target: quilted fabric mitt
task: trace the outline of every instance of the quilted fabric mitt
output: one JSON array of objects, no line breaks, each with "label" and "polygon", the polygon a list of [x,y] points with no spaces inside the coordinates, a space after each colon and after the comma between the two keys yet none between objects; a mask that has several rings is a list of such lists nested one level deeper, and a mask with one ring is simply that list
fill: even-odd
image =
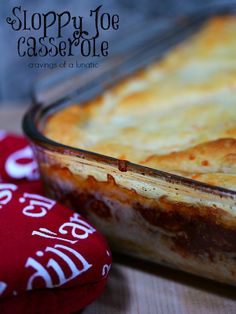
[{"label": "quilted fabric mitt", "polygon": [[0,244],[0,313],[72,313],[83,308],[101,294],[106,282],[111,263],[111,255],[104,238],[97,230],[78,214],[67,208],[44,196],[42,186],[38,176],[37,165],[33,158],[33,154],[26,140],[21,137],[7,134],[0,131],[0,172],[1,176],[0,187]]}]

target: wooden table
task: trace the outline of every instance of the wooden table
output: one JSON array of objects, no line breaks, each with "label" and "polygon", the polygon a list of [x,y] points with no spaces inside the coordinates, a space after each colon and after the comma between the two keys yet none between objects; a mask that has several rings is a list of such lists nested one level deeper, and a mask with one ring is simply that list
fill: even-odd
[{"label": "wooden table", "polygon": [[[217,314],[231,314],[236,313],[236,288],[220,284],[160,266],[134,259],[122,256],[114,256],[114,261],[106,289],[102,296],[95,302],[86,308],[82,313],[87,314],[157,314],[208,314],[212,313]],[[0,129],[6,129],[11,131],[20,132],[20,123],[22,115],[25,109],[10,107],[0,108]]]}]

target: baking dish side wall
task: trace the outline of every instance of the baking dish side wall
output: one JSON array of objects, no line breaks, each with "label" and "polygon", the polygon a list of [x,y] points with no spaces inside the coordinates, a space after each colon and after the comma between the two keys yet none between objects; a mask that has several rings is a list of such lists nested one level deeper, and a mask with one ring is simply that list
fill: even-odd
[{"label": "baking dish side wall", "polygon": [[[235,269],[236,265],[236,221],[230,209],[232,204],[229,199],[228,209],[225,201],[221,203],[210,195],[199,195],[198,191],[181,186],[177,187],[165,182],[156,182],[147,178],[148,184],[142,184],[142,188],[134,174],[120,171],[98,163],[91,163],[79,157],[58,154],[35,146],[36,153],[45,185],[47,194],[86,216],[96,227],[108,237],[113,250],[172,267],[219,281],[236,285]],[[153,191],[147,196],[150,189]]]}]

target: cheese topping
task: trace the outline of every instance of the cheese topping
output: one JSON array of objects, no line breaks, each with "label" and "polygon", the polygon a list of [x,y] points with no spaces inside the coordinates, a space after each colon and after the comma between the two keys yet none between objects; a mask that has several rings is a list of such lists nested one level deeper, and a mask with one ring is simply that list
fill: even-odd
[{"label": "cheese topping", "polygon": [[123,81],[114,87],[109,89],[97,98],[84,104],[71,105],[49,118],[44,131],[46,136],[61,143],[136,163],[177,174],[214,185],[222,186],[236,191],[236,18],[232,16],[225,16],[212,18],[198,33],[173,49],[159,62],[148,67]]}]

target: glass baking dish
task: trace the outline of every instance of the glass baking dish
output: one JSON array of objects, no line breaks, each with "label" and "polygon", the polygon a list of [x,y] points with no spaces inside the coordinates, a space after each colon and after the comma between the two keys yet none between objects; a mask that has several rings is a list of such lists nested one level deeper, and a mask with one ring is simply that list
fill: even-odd
[{"label": "glass baking dish", "polygon": [[209,12],[197,17],[178,22],[174,29],[157,38],[139,46],[135,51],[130,51],[124,56],[116,57],[103,64],[98,71],[86,76],[84,80],[80,79],[80,86],[47,105],[35,103],[25,116],[23,123],[24,132],[30,140],[35,154],[37,158],[47,194],[52,197],[57,199],[85,216],[106,235],[113,250],[165,265],[222,282],[236,285],[236,192],[216,186],[212,186],[176,175],[146,167],[126,161],[106,156],[57,143],[45,137],[43,131],[47,119],[57,111],[75,102],[79,103],[92,98],[107,88],[108,82],[114,84],[134,71],[159,58],[174,45],[196,31],[209,16]]}]

